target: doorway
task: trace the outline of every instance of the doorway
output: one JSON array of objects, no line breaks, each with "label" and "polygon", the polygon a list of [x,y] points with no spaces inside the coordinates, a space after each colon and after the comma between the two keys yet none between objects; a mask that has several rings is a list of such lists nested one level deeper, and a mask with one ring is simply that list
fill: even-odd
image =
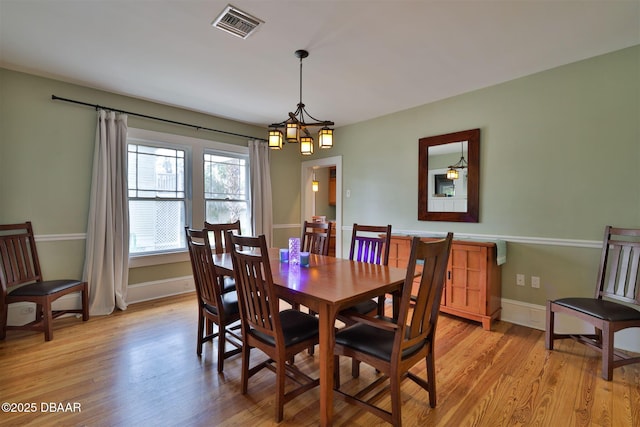
[{"label": "doorway", "polygon": [[[301,179],[302,186],[301,191],[302,200],[301,217],[301,225],[306,221],[312,221],[312,216],[316,215],[316,193],[312,191],[312,183],[314,176],[314,172],[318,172],[322,169],[330,169],[335,168],[335,218],[328,218],[326,219],[335,221],[335,241],[336,257],[342,257],[342,157],[340,156],[326,158],[302,162],[301,167],[302,174]],[[320,185],[328,185],[328,182],[320,182]]]}]

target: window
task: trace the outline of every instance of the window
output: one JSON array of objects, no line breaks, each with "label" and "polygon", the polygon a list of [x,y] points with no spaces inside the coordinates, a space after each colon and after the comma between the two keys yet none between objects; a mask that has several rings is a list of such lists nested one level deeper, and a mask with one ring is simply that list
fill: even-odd
[{"label": "window", "polygon": [[[215,222],[230,222],[240,219],[243,233],[251,234],[251,222],[249,192],[249,165],[248,148],[234,145],[137,129],[128,128],[128,171],[130,230],[130,253],[132,257],[180,252],[186,251],[184,227],[188,225],[197,228],[202,228],[204,221]],[[157,261],[150,261],[138,265],[152,265]]]},{"label": "window", "polygon": [[204,182],[205,214],[206,221],[213,223],[229,223],[239,220],[243,231],[249,229],[250,222],[248,192],[248,159],[244,156],[207,152],[204,155]]},{"label": "window", "polygon": [[130,253],[135,254],[139,253],[158,252],[185,248],[184,226],[186,217],[185,168],[185,150],[138,144],[128,144],[128,174],[130,230]]}]

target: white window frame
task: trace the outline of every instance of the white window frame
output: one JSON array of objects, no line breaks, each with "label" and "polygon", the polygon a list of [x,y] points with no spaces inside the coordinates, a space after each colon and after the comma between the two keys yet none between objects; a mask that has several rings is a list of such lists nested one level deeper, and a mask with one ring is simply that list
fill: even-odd
[{"label": "white window frame", "polygon": [[[248,219],[241,221],[242,232],[246,234],[252,234],[251,229],[252,229],[251,212],[250,185],[250,171],[248,149],[246,153],[229,152],[228,150],[214,150],[206,147],[203,154],[203,195],[204,193],[204,155],[225,156],[231,158],[241,159],[245,161],[245,177],[246,175],[244,193],[246,197]],[[203,212],[206,220],[206,204],[207,200],[205,196],[204,198]],[[207,199],[210,201],[214,201],[217,199]]]},{"label": "white window frame", "polygon": [[[204,190],[204,152],[232,153],[249,156],[248,146],[237,145],[166,133],[134,128],[128,128],[127,141],[138,144],[162,145],[172,148],[179,148],[187,151],[185,170],[188,175],[185,179],[187,204],[185,215],[190,227],[195,224],[204,224],[205,209]],[[156,265],[167,263],[189,261],[187,248],[178,251],[153,254],[130,254],[129,266],[133,268],[138,267]]]}]

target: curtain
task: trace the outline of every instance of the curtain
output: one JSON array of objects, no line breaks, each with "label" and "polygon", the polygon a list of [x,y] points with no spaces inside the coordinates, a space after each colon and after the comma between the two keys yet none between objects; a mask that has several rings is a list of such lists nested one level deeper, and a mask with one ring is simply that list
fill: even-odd
[{"label": "curtain", "polygon": [[249,150],[251,189],[252,223],[254,235],[264,234],[268,246],[271,246],[272,240],[272,227],[273,223],[272,214],[272,198],[270,172],[270,153],[267,144],[257,140],[251,140],[248,142]]},{"label": "curtain", "polygon": [[98,110],[98,120],[96,132],[91,189],[83,279],[89,283],[90,315],[106,315],[112,313],[116,307],[122,310],[127,308],[126,299],[128,280],[129,236],[129,220],[127,194],[127,115]]}]

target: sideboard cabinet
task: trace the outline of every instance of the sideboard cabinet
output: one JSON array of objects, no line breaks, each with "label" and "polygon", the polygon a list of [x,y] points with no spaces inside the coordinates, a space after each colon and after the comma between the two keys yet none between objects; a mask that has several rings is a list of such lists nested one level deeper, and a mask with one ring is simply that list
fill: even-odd
[{"label": "sideboard cabinet", "polygon": [[[501,307],[501,269],[496,260],[496,244],[492,242],[483,242],[467,240],[453,240],[449,258],[440,310],[442,312],[480,322],[485,330],[491,330],[491,321],[500,319]],[[389,265],[398,267],[406,268],[410,254],[411,236],[404,236],[394,235],[391,240],[389,247],[390,252]],[[419,286],[419,279],[415,279],[414,286]],[[425,242],[434,238],[424,238]]]}]

